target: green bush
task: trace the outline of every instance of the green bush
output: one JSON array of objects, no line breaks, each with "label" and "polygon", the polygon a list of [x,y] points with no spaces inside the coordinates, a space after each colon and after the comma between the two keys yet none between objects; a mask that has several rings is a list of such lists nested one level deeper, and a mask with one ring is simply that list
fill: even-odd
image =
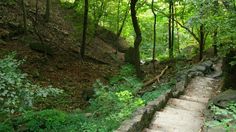
[{"label": "green bush", "polygon": [[16,4],[16,0],[1,0],[0,4],[8,5],[12,5]]},{"label": "green bush", "polygon": [[155,86],[152,87],[155,87],[156,90],[150,92],[146,92],[142,97],[142,98],[145,102],[146,103],[153,100],[157,98],[161,95],[163,94],[168,90],[172,88],[172,87],[175,83],[175,81],[171,81],[171,82]]},{"label": "green bush", "polygon": [[17,131],[31,131],[40,132],[44,131],[57,132],[63,132],[67,131],[72,132],[82,132],[82,124],[86,123],[84,122],[89,122],[87,118],[80,112],[68,113],[54,109],[47,109],[49,110],[35,111],[30,111],[23,113],[24,114],[15,119],[16,121],[11,123],[15,126],[17,126]]},{"label": "green bush", "polygon": [[12,53],[8,55],[4,57],[6,58],[0,60],[0,106],[1,104],[0,110],[9,113],[14,113],[17,111],[21,111],[25,109],[30,108],[33,106],[34,98],[38,97],[42,97],[42,98],[46,97],[50,95],[57,95],[63,92],[62,91],[51,86],[45,88],[38,85],[36,85],[32,84],[29,80],[26,79],[27,75],[21,72],[18,67],[23,63],[23,61],[19,61],[15,59],[16,53]]},{"label": "green bush", "polygon": [[109,85],[105,85],[99,81],[98,81],[94,84],[95,92],[95,98],[90,100],[90,106],[85,110],[89,113],[91,113],[91,117],[89,118],[89,122],[84,122],[82,125],[82,130],[91,132],[98,131],[106,132],[111,131],[119,127],[120,123],[124,120],[131,116],[134,111],[139,107],[144,105],[144,101],[139,97],[135,97],[134,94],[142,85],[141,81],[135,76],[135,70],[133,66],[131,65],[126,65],[121,68],[121,69],[118,75],[110,79],[110,81]]},{"label": "green bush", "polygon": [[135,71],[135,69],[133,65],[127,64],[129,65],[126,65],[122,66],[122,67],[119,74],[118,75],[111,78],[110,81],[110,88],[108,89],[118,91],[127,90],[134,94],[135,93],[141,88],[143,84],[142,83],[136,76]]},{"label": "green bush", "polygon": [[65,113],[57,110],[42,110],[44,111],[34,112],[27,112],[23,114],[18,121],[19,122],[18,125],[22,126],[21,123],[27,128],[27,131],[33,131],[50,130],[57,130],[61,127],[62,127],[66,120],[67,116]]},{"label": "green bush", "polygon": [[131,92],[127,90],[113,91],[108,90],[108,86],[105,86],[99,81],[98,80],[95,86],[96,88],[96,98],[90,100],[90,104],[92,104],[88,107],[87,111],[92,113],[92,119],[93,121],[85,123],[83,126],[84,130],[89,131],[111,131],[118,127],[122,121],[129,117],[137,108],[144,105],[144,103],[142,99],[138,97],[135,97]]},{"label": "green bush", "polygon": [[13,132],[14,130],[12,126],[8,124],[2,123],[0,123],[0,132]]},{"label": "green bush", "polygon": [[221,118],[220,119],[212,120],[206,122],[205,125],[212,128],[213,126],[213,128],[219,126],[223,127],[228,132],[232,131],[236,131],[236,103],[234,102],[231,103],[230,102],[226,108],[221,108],[217,106],[213,105],[211,105],[211,109],[210,109],[214,116],[217,117],[217,116]]}]

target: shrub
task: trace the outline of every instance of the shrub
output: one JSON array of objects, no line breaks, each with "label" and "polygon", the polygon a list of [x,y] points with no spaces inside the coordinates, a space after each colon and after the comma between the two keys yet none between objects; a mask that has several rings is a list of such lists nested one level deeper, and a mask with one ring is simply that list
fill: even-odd
[{"label": "shrub", "polygon": [[56,110],[42,110],[44,111],[34,112],[27,112],[22,115],[18,120],[18,126],[26,126],[24,127],[28,130],[26,131],[32,131],[49,130],[57,130],[65,123],[67,115],[63,112]]},{"label": "shrub", "polygon": [[156,90],[150,92],[146,92],[142,97],[142,98],[145,102],[146,103],[153,100],[157,98],[168,90],[172,88],[172,87],[175,83],[176,82],[172,81],[171,82],[155,86],[152,87],[155,87]]},{"label": "shrub", "polygon": [[221,108],[217,106],[213,105],[211,105],[211,109],[210,109],[213,114],[213,116],[217,118],[218,115],[219,119],[211,120],[206,122],[205,125],[209,127],[214,127],[212,128],[219,126],[223,127],[227,131],[235,131],[236,129],[236,103],[234,102],[231,103],[230,102],[226,108]]},{"label": "shrub", "polygon": [[127,90],[134,94],[134,93],[138,93],[136,92],[141,88],[143,84],[142,83],[136,76],[135,72],[135,68],[133,67],[134,66],[129,64],[127,65],[122,66],[122,67],[119,74],[118,75],[111,78],[110,81],[110,88],[108,89],[116,91],[122,91]]},{"label": "shrub", "polygon": [[8,124],[4,123],[0,123],[0,132],[13,132],[14,131],[12,126]]},{"label": "shrub", "polygon": [[142,83],[135,76],[135,71],[132,65],[126,65],[121,68],[120,74],[114,77],[110,80],[110,85],[105,85],[98,81],[94,84],[95,92],[95,98],[90,100],[90,105],[87,110],[87,111],[92,113],[92,117],[91,117],[89,122],[84,122],[82,125],[82,130],[91,132],[96,131],[111,131],[119,127],[120,123],[127,118],[139,107],[144,105],[144,101],[139,97],[135,97],[134,95],[135,91],[142,87]]},{"label": "shrub", "polygon": [[6,56],[5,57],[5,58],[0,60],[0,104],[1,106],[0,111],[3,111],[9,113],[13,113],[21,111],[32,107],[33,105],[34,98],[38,97],[42,97],[42,98],[46,97],[50,95],[57,95],[63,92],[62,91],[51,86],[45,88],[38,85],[36,85],[32,84],[29,80],[26,79],[27,75],[21,72],[18,67],[23,63],[23,61],[19,61],[15,59],[16,53],[12,53]]}]

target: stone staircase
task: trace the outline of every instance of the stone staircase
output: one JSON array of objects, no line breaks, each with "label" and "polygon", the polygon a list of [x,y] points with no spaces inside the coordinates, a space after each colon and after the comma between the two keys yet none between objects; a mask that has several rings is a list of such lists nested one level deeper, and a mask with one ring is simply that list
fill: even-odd
[{"label": "stone staircase", "polygon": [[203,128],[204,121],[204,117],[203,112],[206,108],[208,101],[215,90],[218,84],[219,84],[217,80],[209,77],[196,77],[191,80],[186,89],[185,93],[178,98],[170,98],[166,106],[161,111],[157,111],[155,114],[153,119],[149,127],[144,129],[144,132],[201,132]]},{"label": "stone staircase", "polygon": [[[221,66],[222,68],[222,60],[216,60],[214,64],[210,61],[206,61],[194,66],[186,71],[181,71],[179,75],[177,72],[176,78],[177,82],[174,88],[165,92],[165,93],[156,99],[150,102],[144,107],[137,110],[130,119],[124,121],[121,125],[115,132],[198,132],[207,131],[204,127],[204,113],[208,104],[209,99],[213,97],[216,91],[220,88],[222,81],[221,77],[222,73]],[[212,68],[214,70],[212,73]]]}]

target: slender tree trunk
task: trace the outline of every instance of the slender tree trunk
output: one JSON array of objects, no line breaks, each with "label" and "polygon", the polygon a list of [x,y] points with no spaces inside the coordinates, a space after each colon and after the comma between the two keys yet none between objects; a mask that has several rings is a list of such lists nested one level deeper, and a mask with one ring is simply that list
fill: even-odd
[{"label": "slender tree trunk", "polygon": [[[203,57],[203,54],[205,42],[205,32],[204,25],[205,24],[201,23],[200,28],[200,35],[199,50],[199,60],[201,61]],[[203,3],[201,4],[200,15],[200,19],[203,19]]]},{"label": "slender tree trunk", "polygon": [[21,0],[22,5],[23,19],[24,33],[26,33],[27,29],[27,21],[26,23],[27,16],[25,6],[24,0]]},{"label": "slender tree trunk", "polygon": [[217,46],[217,37],[218,33],[217,29],[216,29],[213,34],[213,46],[214,50],[214,54],[216,57],[218,53]]},{"label": "slender tree trunk", "polygon": [[85,52],[86,39],[87,27],[88,13],[88,0],[84,0],[84,16],[83,29],[83,33],[82,44],[80,48],[80,53],[83,60]]},{"label": "slender tree trunk", "polygon": [[[119,31],[120,19],[120,6],[121,0],[118,0],[118,4],[117,13],[117,18],[116,29],[116,33],[117,35]],[[118,50],[119,40],[119,36],[118,38],[116,34],[116,39],[114,43],[115,43],[115,45],[116,49],[115,54],[118,54]]]},{"label": "slender tree trunk", "polygon": [[[94,37],[93,35],[94,39],[97,33],[97,30],[100,20],[103,15],[103,11],[105,7],[105,4],[103,0],[101,4],[98,8],[99,8],[99,11],[96,12],[96,7],[94,7]],[[98,4],[97,0],[96,2],[96,6]],[[110,23],[109,25],[111,25]]]},{"label": "slender tree trunk", "polygon": [[169,30],[168,28],[169,34],[169,58],[172,59],[173,57],[173,50],[172,43],[173,45],[172,39],[173,41],[172,36],[172,0],[170,0],[169,3],[169,21],[168,26]]},{"label": "slender tree trunk", "polygon": [[[154,36],[152,37],[154,37],[153,44],[153,58],[152,59],[154,64],[155,60],[156,56],[155,58],[156,50],[156,16],[157,16],[154,10],[154,0],[152,0],[152,11],[154,18],[153,32]],[[155,67],[154,65],[154,69],[155,71]]]},{"label": "slender tree trunk", "polygon": [[204,35],[204,26],[205,25],[201,24],[200,29],[200,37],[199,50],[199,60],[202,60],[203,56],[204,47],[205,43],[204,45],[205,40]]},{"label": "slender tree trunk", "polygon": [[35,11],[36,9],[35,16],[35,22],[37,25],[38,21],[38,0],[36,0]]},{"label": "slender tree trunk", "polygon": [[[217,48],[217,41],[218,29],[217,28],[219,27],[216,27],[216,28],[213,34],[213,41],[214,55],[217,56],[217,51],[218,53]],[[215,16],[218,12],[219,6],[218,0],[214,0],[213,2],[214,6],[214,14]]]},{"label": "slender tree trunk", "polygon": [[[177,33],[176,31],[177,37],[177,52],[180,53],[180,41],[179,28],[177,22],[176,25]],[[176,18],[175,17],[175,19],[176,19]]]},{"label": "slender tree trunk", "polygon": [[118,0],[118,4],[117,13],[117,23],[116,27],[117,27],[116,31],[117,35],[119,31],[120,17],[120,6],[121,0]]},{"label": "slender tree trunk", "polygon": [[[123,30],[123,28],[125,25],[126,20],[129,12],[129,6],[128,6],[125,13],[124,18],[121,25],[117,34],[118,39],[119,38]],[[129,2],[129,4],[130,4],[130,3]]]},{"label": "slender tree trunk", "polygon": [[136,16],[136,9],[135,11],[136,4],[138,0],[131,0],[131,16],[134,30],[135,30],[136,35],[134,43],[134,48],[135,52],[134,50],[135,59],[133,60],[135,60],[134,64],[135,62],[136,73],[137,71],[137,76],[140,78],[142,78],[142,74],[140,66],[140,58],[139,47],[142,40],[141,31],[139,26],[137,17]]},{"label": "slender tree trunk", "polygon": [[175,25],[174,20],[174,0],[171,0],[171,18],[172,16],[171,21],[171,27],[172,25],[171,29],[172,31],[171,36],[172,34],[171,39],[172,39],[171,42],[171,56],[173,60],[174,56],[174,29],[175,31],[174,27],[174,23]]},{"label": "slender tree trunk", "polygon": [[51,4],[51,0],[46,0],[46,4],[45,17],[45,21],[48,22],[49,22],[50,16],[50,10]]}]

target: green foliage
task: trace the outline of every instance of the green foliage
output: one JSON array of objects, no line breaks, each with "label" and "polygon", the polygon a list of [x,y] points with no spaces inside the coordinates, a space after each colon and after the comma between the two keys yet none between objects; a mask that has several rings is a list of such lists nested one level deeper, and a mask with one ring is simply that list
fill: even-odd
[{"label": "green foliage", "polygon": [[110,90],[119,91],[123,90],[127,90],[131,92],[132,93],[136,93],[142,86],[143,85],[140,80],[136,77],[135,70],[134,66],[129,64],[123,66],[122,67],[119,74],[118,75],[111,78],[110,81],[110,86],[111,84]]},{"label": "green foliage", "polygon": [[235,102],[229,103],[227,107],[226,108],[226,109],[218,107],[219,106],[211,105],[211,111],[213,112],[214,116],[222,117],[220,119],[216,120],[209,121],[205,123],[206,126],[211,127],[215,127],[220,126],[224,127],[227,132],[231,131],[235,131],[236,129],[236,103]]},{"label": "green foliage", "polygon": [[85,131],[93,132],[94,131],[111,131],[115,129],[119,126],[121,122],[127,118],[139,107],[144,105],[144,101],[140,98],[139,97],[135,97],[133,93],[139,88],[141,88],[142,83],[136,78],[135,73],[134,67],[131,65],[126,65],[121,68],[121,69],[119,74],[111,79],[110,81],[110,85],[105,85],[98,81],[94,84],[95,92],[95,98],[90,100],[90,106],[86,109],[87,112],[92,114],[93,115],[89,118],[89,122],[84,122],[82,125],[82,129]]},{"label": "green foliage", "polygon": [[0,123],[0,132],[14,132],[13,127],[8,124]]},{"label": "green foliage", "polygon": [[75,132],[81,131],[82,132],[81,128],[83,123],[87,121],[86,117],[80,112],[70,113],[68,113],[61,111],[53,109],[47,109],[49,110],[35,111],[28,111],[24,113],[20,116],[15,119],[10,123],[0,123],[0,130],[1,132],[1,128],[7,130],[12,130],[13,126],[17,126],[17,131],[31,131],[40,132],[45,131],[56,132],[54,131],[62,132],[66,131]]},{"label": "green foliage", "polygon": [[18,67],[23,63],[23,61],[19,61],[15,59],[16,53],[12,53],[8,55],[5,58],[0,60],[0,103],[1,107],[0,110],[9,113],[13,113],[17,111],[21,111],[27,108],[29,108],[33,106],[34,98],[37,97],[42,97],[44,98],[50,95],[57,95],[63,92],[62,91],[62,90],[57,89],[50,86],[46,88],[40,87],[42,86],[32,84],[29,80],[26,79],[27,75],[22,73],[21,72]]},{"label": "green foliage", "polygon": [[[135,110],[139,107],[144,105],[144,103],[142,99],[138,97],[136,97],[130,92],[132,88],[132,87],[128,90],[124,90],[122,89],[127,89],[129,88],[118,89],[114,91],[110,90],[108,90],[108,86],[104,86],[101,82],[98,81],[95,86],[96,88],[96,98],[91,100],[90,101],[90,105],[91,104],[87,111],[92,112],[92,125],[84,125],[84,129],[88,131],[97,131],[95,130],[102,131],[111,131],[118,127],[121,122],[125,119],[129,117],[133,112]],[[123,85],[115,85],[118,87],[123,87]]]},{"label": "green foliage", "polygon": [[232,66],[236,65],[236,56],[234,56],[232,61],[230,63],[231,67]]},{"label": "green foliage", "polygon": [[1,0],[0,4],[9,5],[15,5],[16,4],[16,0]]},{"label": "green foliage", "polygon": [[29,130],[30,131],[38,131],[47,130],[45,131],[52,130],[58,130],[65,121],[66,119],[66,114],[60,111],[56,110],[42,110],[44,111],[34,112],[27,112],[23,114],[18,121],[24,123],[24,124]]},{"label": "green foliage", "polygon": [[146,92],[142,97],[142,98],[145,102],[146,103],[153,100],[157,98],[163,94],[168,90],[172,88],[175,83],[176,82],[172,81],[171,82],[158,85],[154,86],[151,87],[155,87],[153,88],[157,90],[155,90],[150,92]]}]

